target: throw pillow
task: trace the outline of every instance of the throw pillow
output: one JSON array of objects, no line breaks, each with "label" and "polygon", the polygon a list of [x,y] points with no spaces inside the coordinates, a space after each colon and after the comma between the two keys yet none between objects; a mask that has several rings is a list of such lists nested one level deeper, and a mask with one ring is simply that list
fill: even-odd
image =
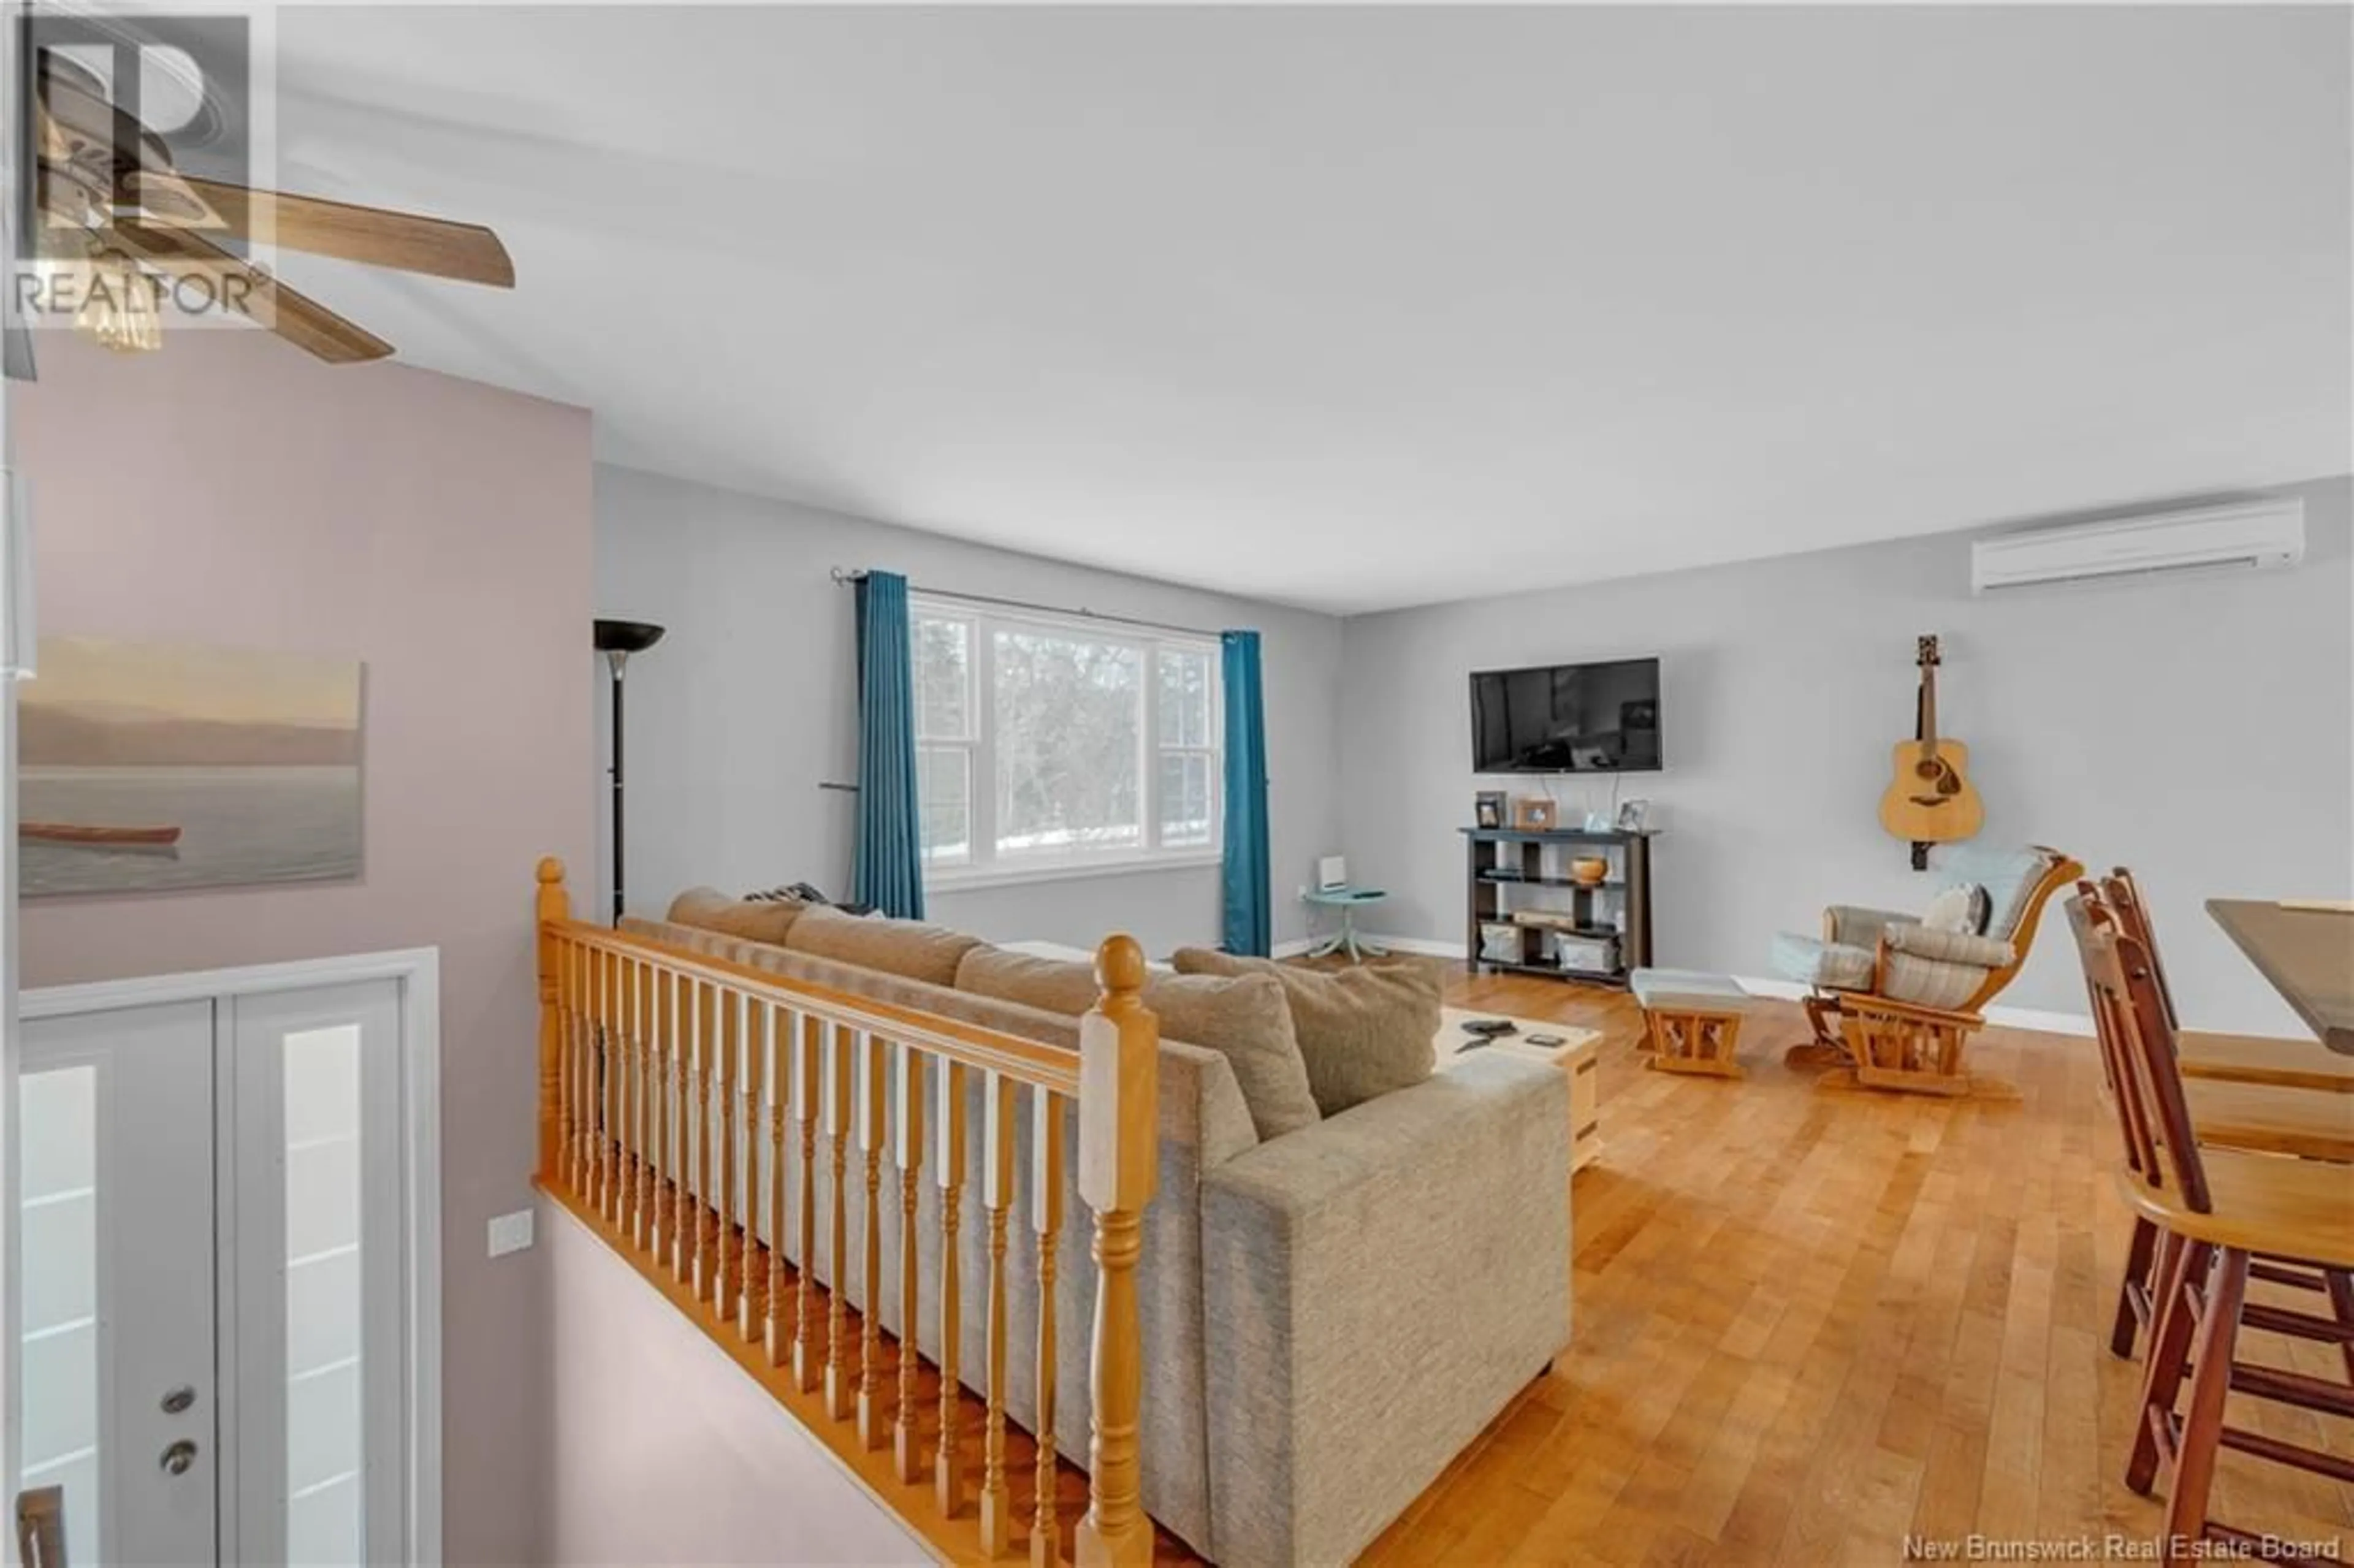
[{"label": "throw pillow", "polygon": [[674,898],[666,916],[671,924],[688,926],[771,945],[784,946],[789,929],[810,906],[792,900],[759,902],[735,899],[707,886],[690,889]]},{"label": "throw pillow", "polygon": [[969,951],[982,945],[981,939],[942,926],[895,918],[854,916],[825,906],[807,906],[790,926],[783,945],[791,950],[944,987],[953,987],[959,963]]},{"label": "throw pillow", "polygon": [[1424,963],[1371,964],[1328,971],[1198,948],[1180,948],[1172,959],[1180,973],[1237,975],[1269,973],[1282,985],[1315,1101],[1324,1116],[1335,1116],[1356,1105],[1427,1079],[1435,1067],[1434,1039],[1441,1019],[1441,980],[1436,969]]},{"label": "throw pillow", "polygon": [[[1149,973],[1141,1001],[1156,1015],[1162,1037],[1216,1051],[1227,1058],[1262,1142],[1319,1121],[1320,1115],[1283,989],[1271,978],[1169,974]],[[1069,1016],[1084,1013],[1094,1005],[1100,991],[1090,964],[1008,952],[982,944],[965,954],[955,977],[956,990]]]},{"label": "throw pillow", "polygon": [[1984,933],[1989,905],[1988,891],[1976,884],[1954,884],[1944,888],[1932,898],[1919,924],[1928,929],[1976,936]]}]

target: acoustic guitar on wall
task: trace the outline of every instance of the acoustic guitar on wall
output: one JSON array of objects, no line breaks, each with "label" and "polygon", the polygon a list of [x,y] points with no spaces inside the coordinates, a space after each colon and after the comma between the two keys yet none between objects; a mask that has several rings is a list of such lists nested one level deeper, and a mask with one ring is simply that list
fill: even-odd
[{"label": "acoustic guitar on wall", "polygon": [[1935,683],[1941,660],[1936,636],[1919,637],[1916,647],[1919,684],[1915,738],[1897,743],[1892,751],[1893,779],[1880,803],[1880,821],[1889,833],[1914,844],[1915,868],[1926,868],[1926,845],[1971,838],[1983,824],[1983,803],[1967,776],[1968,750],[1962,743],[1938,736]]}]

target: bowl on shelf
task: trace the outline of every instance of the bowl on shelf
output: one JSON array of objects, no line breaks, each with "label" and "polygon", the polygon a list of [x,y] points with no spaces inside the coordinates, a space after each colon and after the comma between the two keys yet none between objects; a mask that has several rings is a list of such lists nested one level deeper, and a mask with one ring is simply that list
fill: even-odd
[{"label": "bowl on shelf", "polygon": [[1570,860],[1569,869],[1572,879],[1582,886],[1598,886],[1606,879],[1609,867],[1606,858],[1593,856],[1581,856]]}]

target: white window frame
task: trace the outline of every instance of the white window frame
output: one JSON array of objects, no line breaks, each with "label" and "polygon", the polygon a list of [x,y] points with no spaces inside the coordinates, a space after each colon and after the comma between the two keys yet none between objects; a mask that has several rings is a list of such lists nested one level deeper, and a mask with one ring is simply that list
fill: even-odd
[{"label": "white window frame", "polygon": [[[949,892],[968,888],[1219,863],[1222,857],[1224,810],[1224,699],[1221,650],[1218,639],[1084,616],[1002,608],[949,596],[915,593],[910,596],[911,641],[917,619],[960,620],[969,628],[967,708],[970,739],[918,739],[918,746],[954,746],[966,751],[969,761],[970,858],[955,863],[925,863],[927,891]],[[1138,763],[1143,845],[999,857],[996,840],[997,786],[993,660],[995,633],[1000,630],[1044,631],[1139,650],[1142,691]],[[1160,743],[1160,659],[1164,652],[1205,656],[1210,673],[1207,746],[1163,747]],[[1204,844],[1163,845],[1159,760],[1163,752],[1210,758],[1210,830]]]}]

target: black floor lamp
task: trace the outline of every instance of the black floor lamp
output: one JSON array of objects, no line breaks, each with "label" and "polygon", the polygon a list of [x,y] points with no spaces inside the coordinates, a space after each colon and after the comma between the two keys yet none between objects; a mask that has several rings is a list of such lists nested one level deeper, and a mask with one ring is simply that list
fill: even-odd
[{"label": "black floor lamp", "polygon": [[594,624],[596,648],[606,655],[611,683],[611,759],[610,763],[611,809],[612,921],[617,926],[623,913],[624,782],[623,768],[623,680],[625,664],[631,654],[647,651],[661,640],[665,629],[658,624],[599,618]]}]

